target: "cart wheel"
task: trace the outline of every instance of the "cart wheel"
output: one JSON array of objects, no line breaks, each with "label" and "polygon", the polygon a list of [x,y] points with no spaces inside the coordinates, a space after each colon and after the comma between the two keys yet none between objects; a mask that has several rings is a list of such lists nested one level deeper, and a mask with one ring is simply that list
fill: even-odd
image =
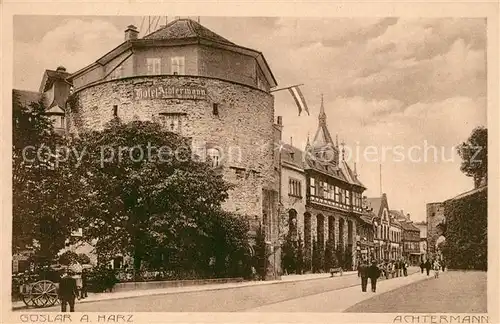
[{"label": "cart wheel", "polygon": [[32,296],[30,294],[26,294],[24,295],[23,293],[22,298],[22,300],[27,307],[28,307],[34,306],[33,299],[32,301]]},{"label": "cart wheel", "polygon": [[37,282],[33,284],[31,293],[32,295],[32,301],[36,307],[48,307],[54,305],[57,301],[57,289],[56,285],[52,282],[47,280],[43,280]]}]

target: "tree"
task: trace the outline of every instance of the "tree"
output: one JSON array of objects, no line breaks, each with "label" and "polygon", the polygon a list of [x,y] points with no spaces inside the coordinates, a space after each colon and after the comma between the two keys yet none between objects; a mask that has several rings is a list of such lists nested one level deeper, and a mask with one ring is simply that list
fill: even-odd
[{"label": "tree", "polygon": [[325,259],[325,264],[324,268],[325,272],[328,272],[330,268],[334,268],[337,267],[337,262],[335,252],[335,244],[333,240],[329,239],[328,239],[326,243],[324,261]]},{"label": "tree", "polygon": [[338,244],[335,250],[335,255],[339,266],[345,269],[345,261],[344,254],[345,252],[342,245],[340,244]]},{"label": "tree", "polygon": [[87,254],[81,253],[80,252],[77,256],[77,261],[81,264],[90,264],[91,262],[90,258]]},{"label": "tree", "polygon": [[472,132],[468,140],[457,147],[458,153],[462,159],[461,170],[464,173],[468,176],[474,178],[475,187],[478,187],[480,183],[483,179],[487,179],[487,172],[488,148],[487,146],[488,142],[487,129],[483,127],[477,127]]},{"label": "tree", "polygon": [[352,270],[353,266],[353,262],[352,257],[353,257],[351,249],[350,250],[348,246],[346,246],[345,249],[343,256],[343,269]]},{"label": "tree", "polygon": [[262,281],[266,278],[268,263],[268,258],[269,256],[267,246],[265,239],[265,232],[261,224],[256,232],[255,243],[254,252],[255,250],[254,262],[256,271]]},{"label": "tree", "polygon": [[62,265],[68,265],[72,264],[77,261],[78,261],[79,257],[79,255],[72,251],[67,251],[65,252],[59,256],[59,263]]},{"label": "tree", "polygon": [[297,269],[297,262],[296,260],[297,256],[296,241],[295,243],[291,236],[292,235],[288,235],[283,245],[282,252],[282,266],[284,270],[288,273],[296,273]]},{"label": "tree", "polygon": [[304,246],[302,238],[300,234],[299,235],[297,243],[297,250],[296,269],[296,273],[299,274],[303,274],[304,270],[305,263],[304,258]]},{"label": "tree", "polygon": [[313,241],[312,260],[312,269],[313,273],[317,273],[320,272],[321,268],[321,251],[319,246],[319,242],[314,237]]},{"label": "tree", "polygon": [[12,248],[14,253],[31,248],[35,250],[36,261],[43,263],[53,259],[64,246],[65,240],[75,228],[73,220],[77,198],[81,193],[80,186],[74,186],[73,175],[71,168],[59,165],[57,154],[62,152],[58,149],[65,146],[65,139],[54,132],[51,122],[45,114],[45,108],[42,100],[24,107],[14,95],[13,106],[13,141],[12,146],[13,162],[13,233]]},{"label": "tree", "polygon": [[[194,271],[206,266],[216,251],[206,248],[216,245],[221,249],[221,244],[216,242],[214,231],[223,226],[234,226],[232,232],[226,228],[217,232],[225,237],[224,244],[240,244],[244,239],[241,229],[235,230],[237,222],[222,210],[221,204],[228,196],[227,191],[232,187],[224,181],[221,174],[211,168],[207,162],[192,154],[190,147],[190,140],[164,130],[157,123],[137,121],[125,124],[116,119],[107,125],[103,131],[91,131],[80,134],[78,138],[73,138],[72,143],[78,152],[85,152],[75,171],[81,178],[79,182],[87,193],[84,206],[78,218],[78,223],[88,240],[97,239],[96,248],[102,257],[111,257],[119,253],[128,253],[134,257],[134,269],[138,272],[143,264],[162,262],[158,257],[164,260],[175,260],[174,267],[179,271]],[[231,243],[227,243],[229,233],[236,235]],[[164,266],[170,266],[169,262],[163,262]]]}]

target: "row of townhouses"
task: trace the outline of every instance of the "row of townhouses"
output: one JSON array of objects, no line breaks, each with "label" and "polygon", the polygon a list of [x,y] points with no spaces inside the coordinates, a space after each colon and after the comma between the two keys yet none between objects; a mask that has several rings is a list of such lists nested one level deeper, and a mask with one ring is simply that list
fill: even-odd
[{"label": "row of townhouses", "polygon": [[[49,116],[58,132],[73,134],[91,129],[98,130],[116,116],[125,122],[136,120],[152,120],[161,123],[166,129],[191,139],[194,147],[203,148],[227,181],[235,185],[223,207],[227,210],[246,216],[254,232],[259,225],[264,226],[268,243],[275,254],[269,259],[277,277],[280,273],[280,246],[279,223],[282,215],[288,215],[287,231],[295,238],[302,237],[307,255],[311,255],[313,240],[323,243],[328,239],[352,252],[354,267],[360,259],[398,259],[402,257],[417,262],[421,253],[419,229],[413,225],[408,215],[389,209],[387,196],[368,198],[363,196],[366,188],[358,178],[357,172],[348,165],[337,139],[334,142],[327,126],[327,119],[322,98],[318,121],[318,129],[313,139],[302,149],[287,144],[276,150],[274,145],[261,145],[267,143],[282,143],[283,119],[274,115],[274,97],[270,91],[277,86],[277,82],[262,53],[236,44],[218,35],[192,19],[178,19],[148,35],[138,39],[138,30],[132,25],[125,30],[124,42],[92,63],[71,74],[63,67],[44,72],[39,92],[14,90],[13,96],[23,104],[43,98]],[[227,152],[237,146],[242,156],[237,159],[227,159]]]}]

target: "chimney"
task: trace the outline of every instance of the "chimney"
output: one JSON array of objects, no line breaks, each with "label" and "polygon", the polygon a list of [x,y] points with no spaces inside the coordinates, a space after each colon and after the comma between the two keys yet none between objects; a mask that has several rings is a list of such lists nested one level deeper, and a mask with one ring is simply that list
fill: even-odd
[{"label": "chimney", "polygon": [[56,72],[66,72],[66,68],[63,66],[59,66],[58,68],[57,66]]},{"label": "chimney", "polygon": [[139,33],[134,25],[129,25],[125,31],[125,41],[132,40],[136,40]]},{"label": "chimney", "polygon": [[410,221],[411,220],[410,215],[410,213],[407,213],[407,219]]},{"label": "chimney", "polygon": [[282,126],[282,116],[277,116],[277,124],[281,126]]}]

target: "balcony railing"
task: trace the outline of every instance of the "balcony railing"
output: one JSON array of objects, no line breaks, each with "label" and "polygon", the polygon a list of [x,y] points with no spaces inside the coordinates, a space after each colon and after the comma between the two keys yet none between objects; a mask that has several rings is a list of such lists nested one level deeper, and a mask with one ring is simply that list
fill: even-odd
[{"label": "balcony railing", "polygon": [[346,211],[354,212],[358,213],[362,213],[362,208],[360,207],[350,205],[342,203],[337,202],[333,200],[329,199],[319,196],[312,195],[308,195],[307,198],[307,202],[313,203],[329,207],[331,207]]}]

